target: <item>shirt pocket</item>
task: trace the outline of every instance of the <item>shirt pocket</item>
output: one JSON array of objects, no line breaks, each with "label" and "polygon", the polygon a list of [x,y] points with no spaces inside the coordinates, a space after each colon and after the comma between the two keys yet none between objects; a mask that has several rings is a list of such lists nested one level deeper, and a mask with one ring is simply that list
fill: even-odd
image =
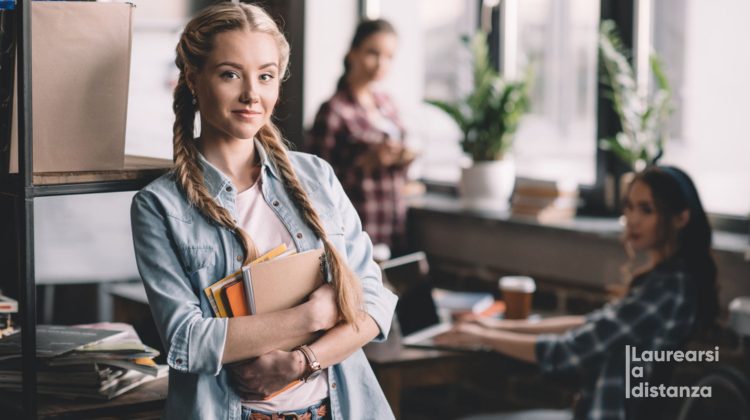
[{"label": "shirt pocket", "polygon": [[210,246],[185,246],[180,248],[180,254],[183,266],[187,274],[191,275],[202,269],[204,269],[215,265],[216,257],[214,248]]},{"label": "shirt pocket", "polygon": [[330,208],[322,213],[322,224],[328,238],[335,248],[346,258],[345,227],[342,218],[335,209]]}]

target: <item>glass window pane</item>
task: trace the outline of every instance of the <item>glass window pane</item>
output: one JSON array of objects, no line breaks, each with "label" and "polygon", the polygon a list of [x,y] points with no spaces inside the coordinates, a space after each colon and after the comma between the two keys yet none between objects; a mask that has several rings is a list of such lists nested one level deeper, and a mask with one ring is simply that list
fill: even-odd
[{"label": "glass window pane", "polygon": [[659,0],[654,7],[654,47],[662,58],[673,90],[675,112],[671,118],[670,137],[662,162],[677,165],[686,170],[695,181],[707,211],[717,213],[745,216],[750,212],[750,147],[746,126],[750,88],[747,77],[750,72],[750,55],[747,51],[746,39],[750,39],[750,28],[746,21],[750,13],[750,2],[743,0],[719,0],[708,2],[697,0]]},{"label": "glass window pane", "polygon": [[596,146],[596,76],[597,40],[599,20],[599,0],[575,0],[562,2],[554,0],[524,0],[518,2],[518,53],[517,74],[521,74],[530,64],[534,73],[531,111],[523,120],[514,144],[514,151],[519,175],[548,179],[572,178],[582,184],[593,184],[595,180]]}]

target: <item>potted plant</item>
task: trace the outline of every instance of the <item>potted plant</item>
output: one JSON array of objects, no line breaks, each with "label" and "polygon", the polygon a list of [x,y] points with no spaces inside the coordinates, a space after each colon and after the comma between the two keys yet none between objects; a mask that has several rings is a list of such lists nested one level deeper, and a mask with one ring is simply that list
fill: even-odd
[{"label": "potted plant", "polygon": [[470,207],[498,209],[507,209],[515,178],[515,165],[509,153],[522,115],[528,111],[530,102],[529,98],[530,72],[526,72],[524,79],[519,81],[507,81],[493,67],[490,60],[486,33],[479,32],[472,38],[464,37],[463,41],[470,49],[473,61],[473,90],[463,99],[456,102],[429,100],[425,101],[447,113],[458,124],[463,136],[461,143],[462,149],[474,160],[471,167],[462,169],[462,174],[459,190],[465,204]]},{"label": "potted plant", "polygon": [[653,53],[650,57],[650,65],[655,81],[655,88],[652,93],[639,91],[633,69],[628,59],[628,53],[617,34],[615,22],[603,21],[600,28],[599,48],[602,79],[609,89],[608,96],[618,117],[622,130],[612,137],[601,139],[599,143],[601,148],[612,151],[631,171],[639,171],[650,165],[656,164],[663,154],[665,140],[668,134],[668,118],[672,111],[671,90],[659,57]]}]

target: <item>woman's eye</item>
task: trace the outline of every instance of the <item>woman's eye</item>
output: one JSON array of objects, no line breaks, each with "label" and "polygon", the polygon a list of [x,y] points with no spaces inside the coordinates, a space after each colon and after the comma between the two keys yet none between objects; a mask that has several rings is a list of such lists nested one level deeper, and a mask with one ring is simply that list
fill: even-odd
[{"label": "woman's eye", "polygon": [[645,214],[650,214],[653,212],[653,208],[651,206],[647,205],[642,205],[641,207],[641,211]]},{"label": "woman's eye", "polygon": [[227,71],[221,74],[221,76],[222,78],[227,79],[238,79],[239,77],[239,75],[235,72],[231,71]]},{"label": "woman's eye", "polygon": [[260,76],[260,79],[263,81],[271,81],[275,77],[274,75],[269,73],[265,73]]}]

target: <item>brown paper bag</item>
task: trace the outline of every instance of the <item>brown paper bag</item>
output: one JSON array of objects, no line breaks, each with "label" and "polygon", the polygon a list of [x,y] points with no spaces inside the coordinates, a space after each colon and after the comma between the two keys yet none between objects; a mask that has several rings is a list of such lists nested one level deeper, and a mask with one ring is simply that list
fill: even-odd
[{"label": "brown paper bag", "polygon": [[[32,76],[33,172],[60,172],[123,169],[124,151],[130,63],[132,17],[133,5],[125,3],[69,2],[31,2],[32,34]],[[10,172],[18,172],[17,115],[15,105],[10,158]]]}]

